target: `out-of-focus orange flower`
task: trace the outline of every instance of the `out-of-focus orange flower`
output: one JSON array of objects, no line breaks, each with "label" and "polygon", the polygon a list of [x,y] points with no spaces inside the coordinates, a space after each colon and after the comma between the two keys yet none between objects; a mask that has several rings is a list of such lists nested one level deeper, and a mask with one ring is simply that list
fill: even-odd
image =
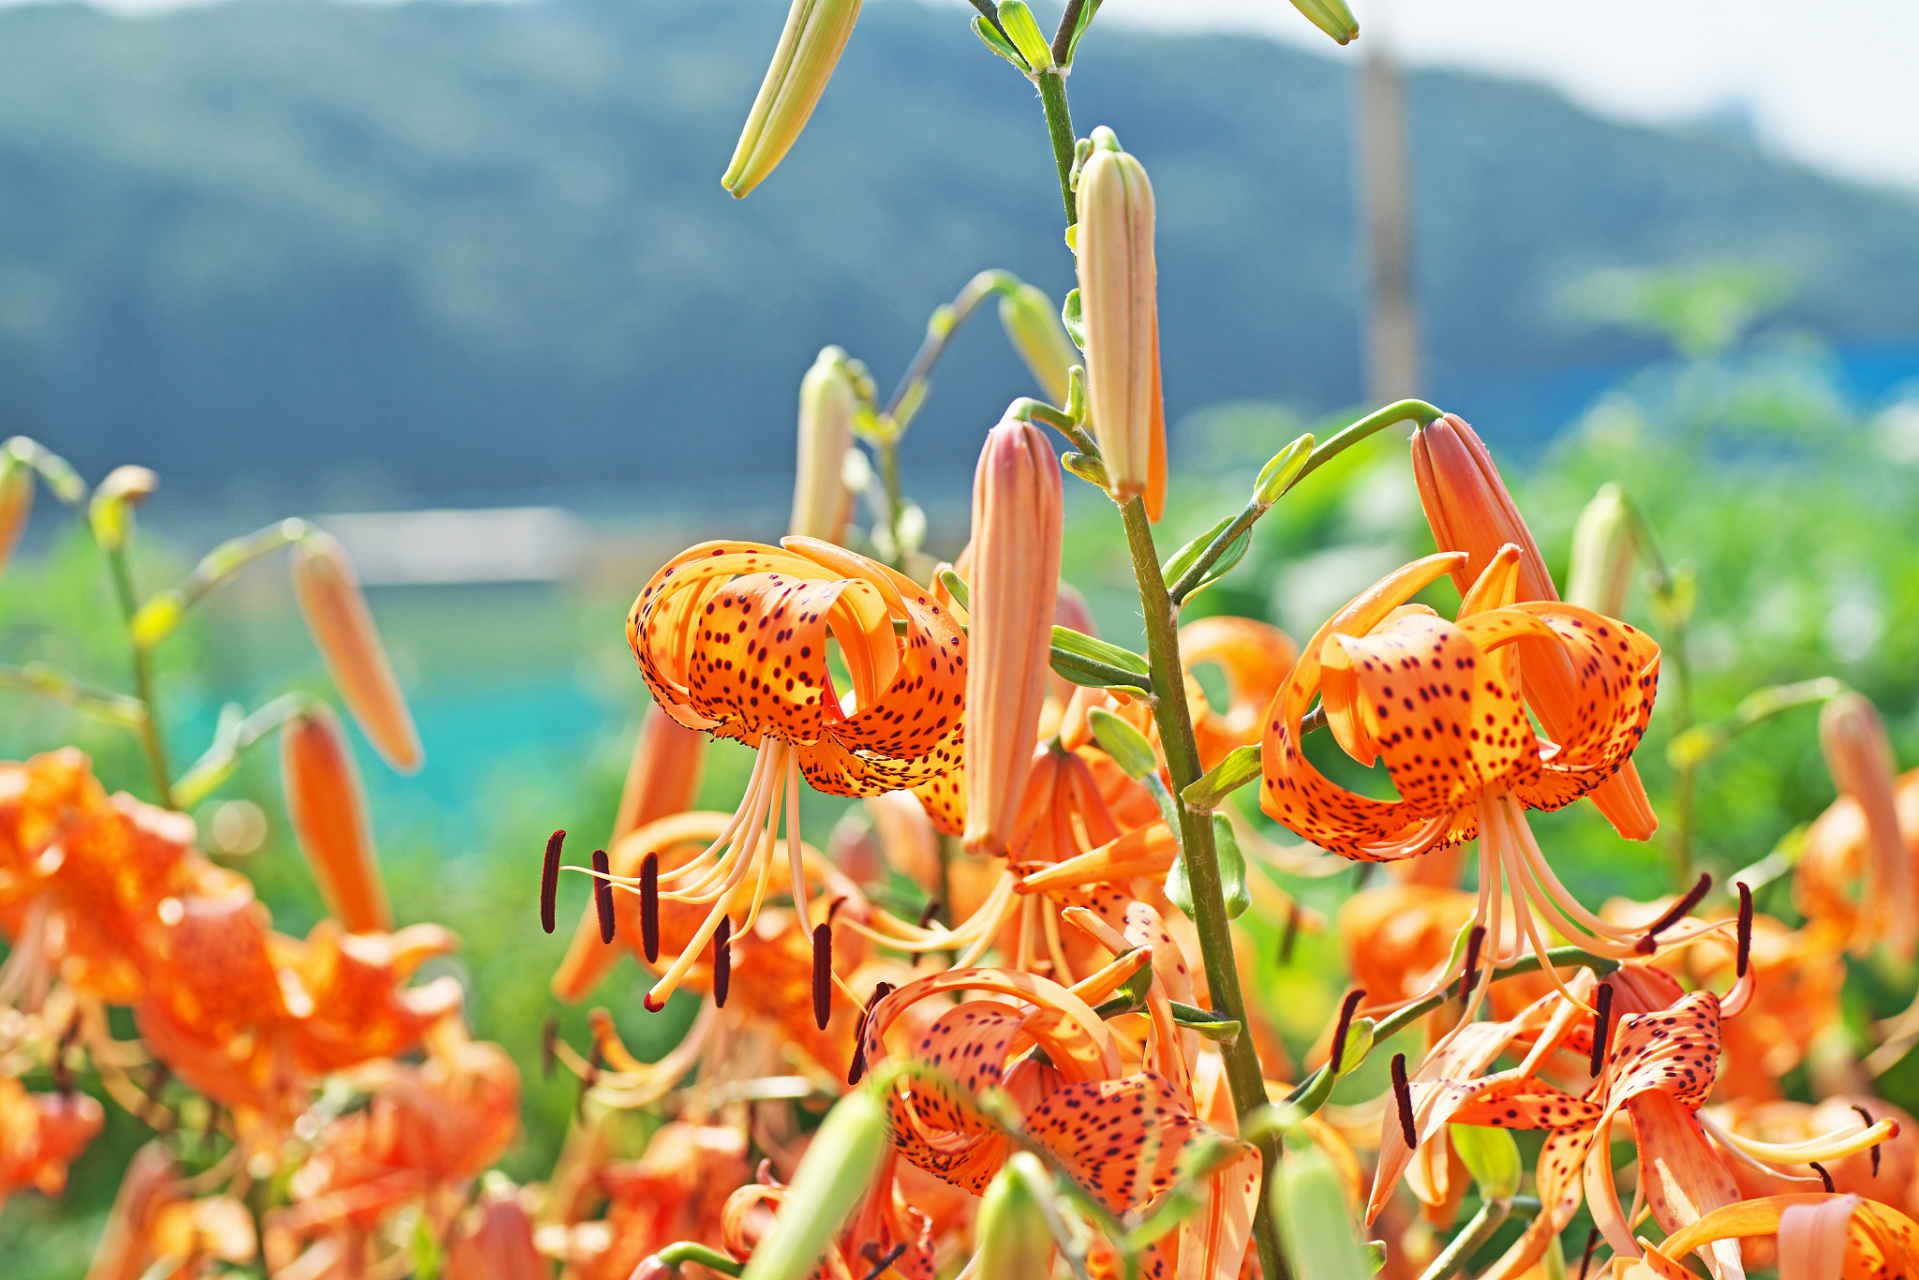
[{"label": "out-of-focus orange flower", "polygon": [[[731,1193],[749,1178],[748,1137],[736,1128],[674,1120],[657,1129],[639,1160],[610,1164],[599,1173],[598,1183],[610,1200],[604,1220],[604,1233],[575,1230],[566,1255],[566,1264],[584,1280],[628,1280],[643,1259],[676,1240],[714,1241],[721,1236],[721,1214]],[[586,1247],[579,1242],[589,1239],[604,1247]]]},{"label": "out-of-focus orange flower", "polygon": [[312,530],[293,549],[291,576],[295,598],[337,690],[371,744],[391,766],[407,774],[416,771],[424,760],[417,730],[352,565],[343,547],[331,535]]},{"label": "out-of-focus orange flower", "polygon": [[[1558,602],[1560,598],[1536,544],[1485,445],[1462,419],[1450,414],[1413,433],[1412,458],[1422,505],[1440,552],[1463,552],[1468,557],[1450,570],[1463,597],[1505,545],[1516,545],[1520,554],[1517,602]],[[1525,697],[1549,739],[1562,743],[1577,735],[1585,704],[1581,666],[1569,649],[1531,645],[1521,671]],[[1596,783],[1590,793],[1594,802],[1622,836],[1640,841],[1649,838],[1658,825],[1632,762],[1627,759],[1613,776]]]},{"label": "out-of-focus orange flower", "polygon": [[1872,703],[1859,693],[1847,690],[1828,700],[1821,710],[1819,728],[1822,750],[1839,791],[1854,801],[1864,819],[1869,855],[1864,893],[1866,940],[1884,938],[1898,955],[1910,958],[1919,939],[1919,900],[1915,900],[1915,875],[1901,832],[1895,796],[1894,758],[1884,725]]},{"label": "out-of-focus orange flower", "polygon": [[[1885,818],[1874,819],[1836,772],[1842,794],[1808,829],[1794,877],[1794,904],[1812,927],[1830,932],[1841,946],[1850,945],[1855,954],[1862,954],[1889,930],[1892,904],[1870,887],[1877,881],[1888,879],[1872,869],[1890,855],[1883,847]],[[1897,855],[1909,870],[1919,858],[1919,768],[1899,776],[1891,785],[1891,819],[1897,835]],[[1879,785],[1868,782],[1869,794],[1878,795]],[[1882,809],[1883,796],[1872,807]]]},{"label": "out-of-focus orange flower", "polygon": [[549,1280],[551,1269],[535,1248],[532,1222],[515,1188],[504,1187],[484,1192],[448,1248],[442,1275],[448,1280]]},{"label": "out-of-focus orange flower", "polygon": [[336,922],[322,921],[304,943],[272,933],[249,885],[243,882],[216,897],[186,896],[162,914],[154,948],[156,979],[134,1014],[149,1049],[185,1081],[233,1109],[244,1127],[266,1141],[305,1108],[305,1079],[408,1050],[428,1028],[460,1007],[462,991],[451,976],[413,989],[404,983],[424,960],[452,949],[453,936],[436,926],[416,926],[392,935],[345,935]]},{"label": "out-of-focus orange flower", "polygon": [[[1904,1211],[1913,1207],[1914,1175],[1919,1169],[1919,1127],[1905,1110],[1878,1098],[1839,1094],[1814,1104],[1781,1099],[1755,1102],[1738,1099],[1707,1111],[1718,1126],[1737,1136],[1784,1148],[1812,1143],[1822,1135],[1854,1129],[1862,1131],[1877,1121],[1891,1121],[1899,1131],[1871,1150],[1853,1153],[1822,1164],[1837,1191],[1860,1195]],[[1819,1186],[1815,1171],[1805,1164],[1784,1166],[1790,1172],[1761,1169],[1739,1162],[1731,1167],[1742,1194],[1749,1198],[1804,1192]]]},{"label": "out-of-focus orange flower", "polygon": [[244,1203],[227,1195],[192,1199],[165,1149],[156,1141],[137,1151],[123,1178],[106,1227],[86,1275],[86,1280],[177,1280],[227,1273],[215,1263],[247,1264],[255,1258],[258,1248],[252,1217]]},{"label": "out-of-focus orange flower", "polygon": [[16,457],[9,451],[0,451],[0,574],[4,573],[30,516],[34,497],[35,474],[33,468]]},{"label": "out-of-focus orange flower", "polygon": [[[644,587],[628,618],[628,637],[657,704],[682,725],[745,742],[759,751],[752,777],[732,827],[713,847],[718,858],[660,876],[659,898],[711,905],[699,929],[644,998],[648,1008],[661,1008],[737,905],[746,911],[740,931],[749,930],[762,898],[765,872],[784,807],[791,884],[801,918],[810,918],[800,863],[798,785],[801,774],[817,789],[840,795],[867,795],[914,787],[954,767],[962,753],[966,638],[951,613],[935,603],[926,589],[876,562],[816,540],[788,537],[779,549],[750,543],[704,543],[674,557]],[[836,641],[853,685],[843,700],[827,667],[828,640]]]},{"label": "out-of-focus orange flower", "polygon": [[151,949],[165,903],[239,883],[239,877],[215,867],[195,850],[192,819],[147,805],[123,794],[109,798],[91,773],[88,757],[69,747],[20,763],[0,762],[0,926],[14,947],[0,973],[0,1000],[37,999],[56,975],[86,995],[122,1005],[139,999],[152,972]]},{"label": "out-of-focus orange flower", "polygon": [[330,911],[353,933],[389,932],[393,924],[391,908],[380,872],[360,777],[336,718],[328,708],[318,704],[288,721],[281,731],[282,780],[292,829]]},{"label": "out-of-focus orange flower", "polygon": [[96,1100],[83,1093],[31,1093],[16,1079],[0,1077],[0,1205],[13,1191],[29,1186],[51,1197],[63,1192],[69,1164],[88,1146],[104,1124],[104,1111]]},{"label": "out-of-focus orange flower", "polygon": [[362,1070],[358,1082],[373,1093],[368,1107],[335,1120],[315,1138],[314,1150],[288,1185],[293,1204],[269,1214],[264,1224],[269,1267],[276,1275],[297,1259],[320,1275],[336,1259],[349,1276],[356,1261],[363,1267],[372,1230],[400,1205],[471,1180],[498,1158],[519,1130],[520,1079],[512,1062],[496,1045],[468,1040],[457,1028],[439,1036],[423,1066],[385,1060]]},{"label": "out-of-focus orange flower", "polygon": [[[1187,670],[1187,697],[1193,708],[1193,730],[1203,769],[1210,769],[1232,749],[1260,742],[1268,709],[1298,657],[1297,645],[1282,630],[1257,620],[1220,615],[1197,620],[1180,627],[1181,658]],[[1212,707],[1191,672],[1208,663],[1217,664],[1225,678],[1227,705],[1223,711]]]},{"label": "out-of-focus orange flower", "polygon": [[1011,836],[1032,759],[1046,683],[1058,581],[1063,519],[1061,472],[1052,447],[1033,424],[1008,420],[992,428],[980,456],[973,491],[973,551],[968,631],[971,663],[966,676],[967,724],[965,750],[967,798],[965,845],[974,853],[1003,853]]},{"label": "out-of-focus orange flower", "polygon": [[[1817,1038],[1841,1025],[1840,995],[1847,973],[1830,932],[1812,927],[1792,931],[1774,917],[1754,917],[1749,959],[1763,997],[1724,1027],[1724,1053],[1719,1077],[1722,1096],[1757,1101],[1780,1098],[1779,1079],[1803,1062]],[[1700,985],[1722,983],[1734,966],[1733,951],[1717,936],[1703,938],[1684,950],[1691,973]]]},{"label": "out-of-focus orange flower", "polygon": [[1368,888],[1352,896],[1339,908],[1338,931],[1345,948],[1348,971],[1355,986],[1366,991],[1371,1004],[1394,1006],[1422,997],[1445,968],[1460,929],[1473,917],[1477,897],[1469,892],[1418,885],[1388,884]]},{"label": "out-of-focus orange flower", "polygon": [[[1464,559],[1458,552],[1428,557],[1391,574],[1329,619],[1313,637],[1274,703],[1263,749],[1263,810],[1299,835],[1339,855],[1370,862],[1403,859],[1479,836],[1481,871],[1475,922],[1501,942],[1502,882],[1509,884],[1516,934],[1542,956],[1548,948],[1542,924],[1584,948],[1608,955],[1631,955],[1641,937],[1587,911],[1561,884],[1526,826],[1525,808],[1560,808],[1612,775],[1636,746],[1650,716],[1658,667],[1658,646],[1632,627],[1569,605],[1543,602],[1511,603],[1521,558],[1509,545],[1468,590],[1456,624],[1403,602]],[[1364,766],[1382,757],[1401,798],[1389,802],[1351,793],[1322,776],[1300,746],[1301,721],[1317,691],[1338,744]],[[1512,670],[1516,663],[1530,670],[1541,652],[1559,653],[1576,669],[1579,712],[1556,745],[1536,735]]]}]

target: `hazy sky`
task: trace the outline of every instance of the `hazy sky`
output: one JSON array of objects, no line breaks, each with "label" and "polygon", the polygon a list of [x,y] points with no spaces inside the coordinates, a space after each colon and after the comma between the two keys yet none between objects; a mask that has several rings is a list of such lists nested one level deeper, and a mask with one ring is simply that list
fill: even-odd
[{"label": "hazy sky", "polygon": [[[1613,117],[1654,122],[1684,120],[1735,103],[1750,108],[1762,141],[1793,157],[1845,175],[1919,189],[1919,0],[1371,0],[1349,0],[1366,39],[1383,38],[1410,63],[1471,68],[1547,82],[1592,109]],[[1358,44],[1341,51],[1302,18],[1287,0],[1106,0],[1100,18],[1181,28],[1256,30],[1342,58],[1355,57]]]},{"label": "hazy sky", "polygon": [[[1468,68],[1545,81],[1594,110],[1614,117],[1651,122],[1683,121],[1734,104],[1750,110],[1763,142],[1797,159],[1843,175],[1919,189],[1919,4],[1919,0],[1349,0],[1362,25],[1362,41],[1385,38],[1410,63]],[[1287,0],[1106,0],[1100,19],[1185,30],[1257,30],[1338,58],[1356,58],[1357,45],[1341,51],[1302,18]],[[145,12],[199,0],[104,0],[103,8]],[[1039,9],[1057,11],[1058,3],[1040,0]],[[631,0],[641,6],[674,0]]]}]

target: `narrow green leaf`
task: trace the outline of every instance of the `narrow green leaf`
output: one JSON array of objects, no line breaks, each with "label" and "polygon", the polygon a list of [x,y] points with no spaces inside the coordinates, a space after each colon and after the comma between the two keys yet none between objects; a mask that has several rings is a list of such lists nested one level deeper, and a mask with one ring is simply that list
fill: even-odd
[{"label": "narrow green leaf", "polygon": [[1029,74],[1032,69],[1016,48],[994,27],[981,16],[976,16],[972,21],[972,29],[990,51],[1012,64],[1023,74]]},{"label": "narrow green leaf", "polygon": [[1188,808],[1196,811],[1209,812],[1216,808],[1226,795],[1240,787],[1261,777],[1262,767],[1261,748],[1256,744],[1234,749],[1206,774],[1185,788],[1181,794]]},{"label": "narrow green leaf", "polygon": [[1247,884],[1245,859],[1238,845],[1230,822],[1226,816],[1218,813],[1213,815],[1214,841],[1228,919],[1238,918],[1251,906],[1251,894]]},{"label": "narrow green leaf", "polygon": [[1103,708],[1093,708],[1089,713],[1089,725],[1099,746],[1135,781],[1158,770],[1158,758],[1151,744],[1141,732],[1129,722]]}]

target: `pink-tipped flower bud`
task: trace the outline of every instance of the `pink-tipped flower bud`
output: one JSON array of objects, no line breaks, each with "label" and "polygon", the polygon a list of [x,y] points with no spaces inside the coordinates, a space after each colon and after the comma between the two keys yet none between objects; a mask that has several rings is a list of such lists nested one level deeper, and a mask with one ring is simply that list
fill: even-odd
[{"label": "pink-tipped flower bud", "polygon": [[1828,768],[1838,789],[1857,803],[1866,821],[1868,856],[1866,899],[1868,918],[1877,917],[1877,930],[1899,956],[1911,957],[1919,930],[1919,902],[1915,901],[1914,873],[1900,831],[1895,796],[1895,763],[1884,724],[1872,703],[1858,692],[1846,691],[1828,700],[1820,712],[1819,735]]},{"label": "pink-tipped flower bud", "polygon": [[1003,852],[1023,793],[1037,737],[1038,721],[1047,686],[1061,551],[1063,513],[1062,478],[1056,455],[1039,429],[1029,423],[1006,419],[990,431],[977,468],[974,495],[966,739],[966,846],[974,852]]},{"label": "pink-tipped flower bud", "polygon": [[303,617],[340,696],[372,745],[392,767],[407,774],[418,770],[424,757],[415,725],[351,563],[339,541],[316,530],[297,543],[292,558],[292,586]]},{"label": "pink-tipped flower bud", "polygon": [[294,834],[330,912],[351,933],[390,932],[393,927],[391,908],[378,866],[361,780],[338,721],[329,708],[318,704],[290,719],[281,730],[282,783]]},{"label": "pink-tipped flower bud", "polygon": [[[1556,601],[1560,598],[1535,541],[1482,441],[1464,420],[1449,413],[1413,434],[1412,457],[1421,503],[1440,552],[1465,552],[1468,559],[1451,572],[1455,584],[1463,597],[1504,545],[1511,544],[1519,549],[1517,601]],[[1524,698],[1552,740],[1561,742],[1577,722],[1579,680],[1569,660],[1557,646],[1539,646],[1539,657],[1522,664]],[[1615,775],[1588,793],[1620,835],[1633,840],[1648,840],[1658,825],[1632,760],[1626,760]]]},{"label": "pink-tipped flower bud", "polygon": [[1076,244],[1081,316],[1085,337],[1087,390],[1090,415],[1113,499],[1122,503],[1143,496],[1149,517],[1157,519],[1163,505],[1166,469],[1164,416],[1161,392],[1154,245],[1155,209],[1153,190],[1144,168],[1136,158],[1120,149],[1112,130],[1103,127],[1093,130],[1093,147],[1078,175]]},{"label": "pink-tipped flower bud", "polygon": [[799,402],[796,482],[789,534],[842,543],[855,496],[844,478],[847,451],[852,445],[858,401],[845,350],[832,345],[824,349],[802,381]]}]

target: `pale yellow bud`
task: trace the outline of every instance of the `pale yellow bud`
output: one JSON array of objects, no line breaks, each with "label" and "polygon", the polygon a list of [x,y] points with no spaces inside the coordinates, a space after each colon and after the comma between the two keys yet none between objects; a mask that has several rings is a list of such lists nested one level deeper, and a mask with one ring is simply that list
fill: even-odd
[{"label": "pale yellow bud", "polygon": [[0,573],[4,573],[30,516],[34,497],[34,474],[31,466],[0,454]]},{"label": "pale yellow bud", "polygon": [[1025,789],[1047,685],[1061,550],[1063,514],[1062,480],[1057,458],[1043,434],[1030,423],[1006,419],[990,431],[975,474],[966,713],[966,846],[973,852],[1002,854]]},{"label": "pale yellow bud", "polygon": [[837,346],[825,347],[802,381],[799,402],[796,484],[789,534],[841,543],[852,510],[853,492],[846,482],[846,454],[852,443],[858,400],[846,362],[846,353]]},{"label": "pale yellow bud", "polygon": [[1865,898],[1869,913],[1881,921],[1879,929],[1895,952],[1910,958],[1919,929],[1919,902],[1915,901],[1913,870],[1900,831],[1895,800],[1895,762],[1886,730],[1873,704],[1858,692],[1845,691],[1827,701],[1820,712],[1819,735],[1828,768],[1838,789],[1857,803],[1864,816],[1868,835],[1869,865]]},{"label": "pale yellow bud", "polygon": [[1073,345],[1060,320],[1058,310],[1043,291],[1030,284],[1021,284],[1016,290],[1002,295],[999,305],[1000,319],[1009,340],[1052,404],[1064,407],[1069,393],[1071,368],[1080,363],[1080,353]]},{"label": "pale yellow bud", "polygon": [[1078,179],[1076,246],[1082,322],[1086,341],[1088,406],[1113,498],[1120,503],[1144,496],[1149,516],[1157,519],[1163,501],[1165,478],[1165,435],[1161,392],[1154,247],[1155,206],[1152,186],[1140,161],[1120,149],[1111,129],[1095,129],[1092,148]]},{"label": "pale yellow bud", "polygon": [[1049,1225],[1046,1201],[1053,1193],[1053,1180],[1039,1159],[1027,1151],[1012,1154],[982,1196],[975,1233],[977,1250],[970,1266],[975,1274],[1000,1280],[1049,1280],[1055,1244]]},{"label": "pale yellow bud", "polygon": [[801,133],[829,81],[859,14],[862,0],[794,0],[780,40],[721,185],[736,197],[744,197],[774,170]]},{"label": "pale yellow bud", "polygon": [[1344,0],[1293,0],[1294,8],[1342,47],[1357,37],[1359,30],[1357,22]]},{"label": "pale yellow bud", "polygon": [[393,926],[391,908],[378,865],[362,784],[338,721],[325,705],[317,705],[289,720],[281,731],[282,782],[292,829],[329,911],[351,933],[390,932]]},{"label": "pale yellow bud", "polygon": [[315,530],[295,546],[292,562],[292,586],[304,619],[340,695],[369,741],[388,763],[402,772],[412,773],[422,764],[423,754],[413,720],[351,564],[341,544],[329,535]]},{"label": "pale yellow bud", "polygon": [[1604,484],[1581,513],[1575,528],[1566,601],[1614,618],[1622,617],[1630,593],[1637,556],[1637,541],[1631,507],[1617,484]]},{"label": "pale yellow bud", "polygon": [[94,491],[89,508],[89,517],[96,540],[103,549],[114,552],[124,545],[132,523],[131,509],[139,505],[159,487],[159,476],[149,468],[124,464],[111,472]]}]

